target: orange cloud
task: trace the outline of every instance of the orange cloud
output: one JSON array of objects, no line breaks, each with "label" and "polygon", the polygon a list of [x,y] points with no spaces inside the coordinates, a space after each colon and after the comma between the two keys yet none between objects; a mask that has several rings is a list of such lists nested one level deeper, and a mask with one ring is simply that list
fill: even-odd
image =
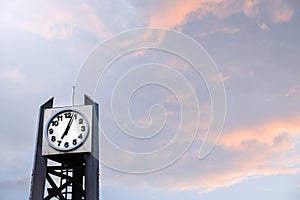
[{"label": "orange cloud", "polygon": [[121,174],[122,180],[128,184],[134,184],[139,183],[140,186],[151,188],[163,188],[169,190],[196,190],[201,193],[211,191],[217,188],[224,187],[229,187],[233,185],[244,181],[250,178],[257,178],[272,175],[284,175],[291,174],[296,175],[300,172],[298,165],[300,164],[299,151],[295,148],[296,139],[299,138],[299,116],[292,119],[284,121],[274,121],[259,125],[255,128],[243,129],[228,132],[223,135],[215,150],[204,160],[197,160],[197,148],[190,150],[187,155],[183,156],[180,160],[170,167],[156,173],[138,176],[129,176]]},{"label": "orange cloud", "polygon": [[258,9],[257,5],[259,2],[259,0],[248,0],[244,1],[244,11],[245,15],[250,16],[252,17],[257,15],[258,13]]},{"label": "orange cloud", "polygon": [[276,15],[275,13],[273,21],[276,23],[289,21],[292,17],[294,12],[292,11],[294,10],[288,9],[284,9],[282,10],[277,10]]},{"label": "orange cloud", "polygon": [[[216,16],[220,18],[226,18],[232,15],[236,14],[241,13],[251,18],[256,18],[260,16],[260,12],[266,12],[273,23],[277,23],[289,21],[292,18],[294,11],[288,4],[286,1],[282,0],[266,1],[268,0],[248,0],[242,1],[220,0],[191,0],[187,1],[177,0],[169,0],[154,6],[150,6],[146,12],[148,12],[150,16],[149,25],[155,27],[164,27],[169,28],[178,26],[184,24],[187,20],[189,16],[193,14],[199,19],[201,19],[209,14]],[[238,30],[235,28],[229,28],[223,27],[219,28],[221,32],[234,33]],[[264,11],[268,10],[268,12]],[[219,30],[217,29],[215,31]]]},{"label": "orange cloud", "polygon": [[292,17],[294,13],[294,10],[290,7],[287,5],[286,1],[282,0],[274,0],[271,5],[272,13],[272,21],[275,23],[285,22],[289,21]]},{"label": "orange cloud", "polygon": [[297,136],[300,132],[300,128],[299,126],[300,122],[300,118],[296,117],[287,121],[276,121],[270,122],[263,124],[255,126],[257,127],[235,130],[230,132],[224,133],[219,142],[219,144],[227,148],[242,149],[247,141],[257,141],[271,146],[274,144],[274,140],[279,137],[286,132],[289,136],[293,137]]},{"label": "orange cloud", "polygon": [[212,8],[213,7],[211,5],[220,3],[224,1],[225,0],[190,0],[188,1],[176,0],[174,1],[169,1],[159,5],[161,7],[157,8],[154,8],[156,9],[151,12],[150,25],[150,26],[157,27],[174,27],[174,26],[182,24],[188,15],[196,11],[201,8],[202,8],[205,13],[203,14],[207,14]]}]

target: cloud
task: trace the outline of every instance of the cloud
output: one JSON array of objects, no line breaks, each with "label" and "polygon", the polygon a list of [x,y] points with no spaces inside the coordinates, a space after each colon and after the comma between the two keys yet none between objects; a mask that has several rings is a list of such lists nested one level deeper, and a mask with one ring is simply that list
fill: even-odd
[{"label": "cloud", "polygon": [[258,6],[257,6],[259,2],[259,0],[248,0],[244,1],[244,7],[243,7],[245,15],[252,17],[257,16],[258,12]]},{"label": "cloud", "polygon": [[7,80],[15,82],[22,82],[24,81],[26,77],[25,73],[18,69],[8,69],[10,70],[5,70],[3,73],[3,75]]},{"label": "cloud", "polygon": [[287,134],[291,137],[295,137],[299,134],[300,130],[299,126],[300,120],[299,116],[294,118],[287,121],[274,121],[259,125],[255,126],[257,127],[241,129],[223,133],[225,135],[220,139],[219,144],[226,148],[239,149],[244,149],[245,142],[254,140],[267,145],[272,146],[274,142],[279,136],[283,134]]},{"label": "cloud", "polygon": [[300,86],[295,86],[297,87],[293,87],[289,89],[285,96],[288,97],[293,97],[291,96],[300,97]]},{"label": "cloud", "polygon": [[[25,5],[23,2],[19,2],[21,6],[16,6],[12,3],[6,3],[2,6],[4,11],[1,15],[1,19],[2,23],[13,25],[31,33],[38,35],[48,40],[67,39],[81,32],[87,33],[92,35],[99,39],[107,38],[112,35],[114,27],[110,27],[112,22],[104,17],[105,21],[101,20],[103,18],[96,8],[90,4],[86,3],[75,4],[65,3],[58,4],[54,2],[49,2],[42,4],[38,4],[35,2],[29,2]],[[177,0],[167,0],[162,2],[150,1],[140,6],[138,2],[127,2],[127,6],[136,13],[143,13],[140,18],[140,22],[148,21],[146,25],[154,27],[161,27],[170,28],[179,27],[187,23],[191,20],[201,20],[208,16],[214,16],[218,18],[225,19],[233,15],[242,14],[251,18],[256,18],[266,14],[270,16],[272,22],[277,23],[289,21],[292,18],[294,11],[288,3],[282,0],[275,0],[274,3],[267,0],[250,0],[242,1],[220,0],[191,0],[187,1]],[[214,32],[223,32],[232,34],[237,32],[239,28],[224,27],[214,28]],[[129,18],[128,20],[133,21],[132,16],[137,14],[128,13],[124,16]],[[112,13],[114,9],[119,12],[118,7],[112,7]],[[123,12],[118,14],[119,18],[123,18]],[[105,7],[105,4],[98,5],[99,6]]]},{"label": "cloud", "polygon": [[273,22],[275,23],[286,22],[290,20],[291,20],[292,17],[294,12],[292,9],[286,8],[282,10],[279,10],[279,9],[275,11],[273,18]]},{"label": "cloud", "polygon": [[[212,3],[214,5],[222,2],[224,0],[213,0],[215,1],[209,0],[196,0],[184,1],[178,0],[172,1],[168,0],[163,2],[165,3],[161,4],[154,4],[150,6],[150,10],[148,12],[150,17],[149,22],[149,26],[160,27],[174,27],[174,26],[182,24],[186,19],[189,15],[195,12],[199,9],[203,9],[206,15],[208,13],[212,6],[211,7]],[[154,0],[153,3],[155,3]]]},{"label": "cloud", "polygon": [[17,7],[13,4],[6,4],[3,10],[7,11],[2,20],[8,24],[10,24],[21,29],[40,36],[48,40],[67,39],[80,32],[85,32],[91,34],[95,36],[99,39],[109,36],[110,34],[91,6],[87,3],[75,4],[67,4],[65,3],[57,4],[54,2],[49,2],[42,4],[37,4],[29,1],[27,5]]},{"label": "cloud", "polygon": [[[295,148],[297,143],[298,133],[300,132],[299,123],[299,118],[297,117],[288,121],[267,122],[256,127],[243,130],[233,131],[224,134],[216,148],[205,160],[197,160],[198,146],[190,149],[188,153],[170,167],[152,174],[148,174],[137,176],[122,174],[105,170],[106,174],[103,181],[106,185],[111,184],[122,184],[123,180],[127,184],[138,184],[140,186],[150,188],[157,188],[169,190],[196,190],[201,193],[208,192],[221,187],[229,187],[233,185],[244,181],[250,178],[257,178],[272,175],[284,175],[291,174],[295,175],[299,173],[298,165],[300,164],[299,153]],[[194,143],[199,144],[199,140]]]},{"label": "cloud", "polygon": [[266,32],[270,30],[269,26],[265,23],[263,22],[262,22],[258,24],[259,28],[263,31]]},{"label": "cloud", "polygon": [[289,149],[291,144],[291,140],[290,136],[287,132],[283,132],[283,133],[275,137],[273,141],[273,146],[277,148]]},{"label": "cloud", "polygon": [[275,23],[287,22],[287,21],[291,20],[292,17],[294,13],[294,10],[290,7],[286,1],[282,0],[275,0],[271,2],[270,1],[270,6],[272,10],[272,21]]},{"label": "cloud", "polygon": [[[299,118],[289,118],[281,121],[267,121],[254,127],[245,127],[240,129],[228,130],[221,139],[219,144],[209,157],[202,161],[197,160],[197,155],[199,148],[199,141],[195,141],[195,143],[185,156],[172,166],[156,174],[143,175],[133,178],[118,174],[113,178],[106,176],[105,184],[114,182],[126,185],[140,183],[146,187],[161,188],[171,190],[177,190],[194,189],[200,191],[209,191],[219,187],[229,187],[234,184],[241,182],[250,177],[257,176],[265,176],[273,174],[294,174],[298,172],[296,165],[300,163],[299,154],[295,148],[297,136],[299,132]],[[13,12],[6,12],[5,15],[13,17],[11,22],[22,30],[39,36],[48,40],[67,39],[80,32],[88,33],[95,37],[100,38],[109,33],[92,6],[84,3],[73,5],[47,5],[31,12],[25,7],[21,6]],[[234,5],[226,1],[178,1],[164,1],[160,4],[155,4],[151,9],[145,6],[145,14],[150,16],[149,23],[155,26],[161,26],[172,27],[186,23],[195,14],[199,20],[207,16],[213,15],[223,19],[232,15],[242,13],[251,18],[259,17],[261,12],[261,1],[244,1],[244,3]],[[26,81],[27,83],[18,88],[17,92],[22,97],[2,104],[6,107],[14,110],[7,109],[7,114],[3,117],[8,131],[1,131],[15,140],[21,141],[19,134],[13,134],[12,128],[18,130],[17,127],[27,127],[22,131],[16,133],[32,132],[30,127],[34,125],[36,114],[32,114],[39,106],[38,102],[50,92],[32,95],[33,86],[41,88],[37,91],[49,90],[41,84],[29,84],[27,81],[34,80],[33,74],[25,72],[20,69],[8,69],[1,74],[5,81],[18,82]],[[284,22],[291,19],[294,11],[288,5],[281,10],[280,6],[276,5],[267,15],[272,17],[265,19],[263,23],[259,24],[262,30],[268,30],[268,24]],[[27,150],[27,158],[11,157],[11,151],[5,167],[1,171],[4,177],[21,170],[14,169],[19,160],[31,158],[31,151]],[[208,34],[223,33],[236,33],[241,29],[223,25],[207,31]],[[246,97],[250,98],[247,85],[242,85],[246,82],[241,82],[233,86],[229,85],[231,94],[235,98],[234,91],[235,87],[241,88]],[[243,58],[243,48],[237,47],[238,63],[246,63],[245,71],[249,57]],[[29,111],[22,115],[16,113],[25,108],[21,106],[19,100],[24,100]],[[287,92],[286,96],[290,97],[298,94],[299,87],[294,87]],[[24,126],[12,127],[9,121],[15,121],[17,116]],[[184,125],[187,132],[194,127],[195,122],[192,118],[189,124]],[[165,99],[168,104],[178,104],[175,97]],[[36,69],[48,72],[47,68],[54,70],[46,66],[37,65]],[[260,98],[258,94],[253,94],[250,100]],[[244,119],[242,115],[236,118],[237,123]],[[25,94],[30,94],[33,98],[24,99]],[[223,79],[233,78],[225,73]],[[62,91],[60,87],[53,86],[54,90]],[[7,159],[6,151],[3,151],[3,157]],[[250,53],[256,56],[255,51],[245,51]],[[44,77],[42,72],[35,77]],[[3,186],[8,182],[4,181],[0,185]],[[190,34],[199,34],[198,30]],[[223,40],[214,40],[219,44]],[[11,97],[11,95],[3,95],[3,97]],[[24,119],[32,119],[25,123]],[[3,89],[8,90],[4,83]],[[49,88],[55,82],[50,82]],[[138,121],[142,124],[148,121]],[[211,113],[208,105],[207,112]],[[28,136],[22,134],[23,139]],[[54,73],[53,77],[59,80]],[[138,16],[144,13],[138,12]],[[224,57],[228,57],[225,51]],[[234,69],[235,72],[242,69]],[[112,15],[117,14],[111,11]],[[266,54],[262,54],[264,59]],[[253,109],[250,104],[249,109]],[[12,141],[7,143],[11,145]],[[209,47],[214,50],[213,46]],[[12,144],[18,145],[17,142]],[[62,92],[62,96],[66,94]],[[184,100],[188,103],[188,99]],[[27,164],[23,166],[31,166]],[[283,4],[288,4],[282,1]]]},{"label": "cloud", "polygon": [[204,38],[208,38],[208,37],[218,33],[232,34],[236,33],[240,31],[240,28],[233,27],[221,26],[221,25],[218,27],[212,28],[208,31],[204,31],[199,34],[200,37],[206,39]]},{"label": "cloud", "polygon": [[209,14],[213,14],[221,17],[225,17],[230,15],[232,11],[227,7],[230,5],[230,1],[222,0],[193,0],[187,1],[177,0],[173,1],[169,0],[164,2],[163,4],[155,4],[150,6],[150,10],[147,11],[149,16],[150,16],[149,21],[149,26],[160,27],[167,27],[169,28],[184,24],[188,19],[189,16],[193,14],[199,19],[204,17]]},{"label": "cloud", "polygon": [[[268,19],[270,23],[279,23],[286,22],[292,19],[294,11],[287,1],[281,0],[276,0],[272,1],[268,0],[250,0],[242,1],[220,0],[192,0],[188,1],[176,0],[173,1],[169,0],[157,5],[154,0],[146,6],[147,10],[142,11],[146,13],[145,16],[149,16],[149,26],[160,27],[173,28],[175,27],[180,29],[181,26],[197,19],[197,21],[207,19],[207,17],[216,17],[222,20],[228,19],[231,16],[241,14],[258,21]],[[214,33],[219,32],[228,33],[232,34],[237,32],[241,29],[234,27],[227,27],[223,25],[216,27],[213,26],[213,30],[209,31]],[[266,23],[259,23],[259,27],[264,31],[270,30]]]},{"label": "cloud", "polygon": [[151,16],[149,24],[151,26],[172,27],[180,24],[183,23],[187,16],[201,8],[209,10],[210,6],[206,4],[214,4],[222,2],[222,0],[216,0],[212,1],[212,0],[208,1],[198,0],[183,1],[179,0],[175,1],[171,1],[169,0],[164,3],[158,10],[156,6],[156,8],[152,10]]},{"label": "cloud", "polygon": [[[244,4],[244,11],[245,15],[251,17],[266,18],[266,17],[270,19],[272,23],[279,23],[286,22],[292,19],[294,12],[288,1],[282,0],[246,0]],[[260,24],[264,26],[264,23]]]}]

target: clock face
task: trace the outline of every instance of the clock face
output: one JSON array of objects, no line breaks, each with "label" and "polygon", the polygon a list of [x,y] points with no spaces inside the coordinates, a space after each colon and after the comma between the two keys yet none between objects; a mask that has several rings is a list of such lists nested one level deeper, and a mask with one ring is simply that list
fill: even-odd
[{"label": "clock face", "polygon": [[89,131],[89,124],[86,118],[83,114],[78,111],[74,110],[64,110],[57,113],[53,116],[51,118],[47,125],[46,130],[46,137],[50,146],[58,150],[63,151],[69,151],[77,148],[84,142],[88,135]]}]

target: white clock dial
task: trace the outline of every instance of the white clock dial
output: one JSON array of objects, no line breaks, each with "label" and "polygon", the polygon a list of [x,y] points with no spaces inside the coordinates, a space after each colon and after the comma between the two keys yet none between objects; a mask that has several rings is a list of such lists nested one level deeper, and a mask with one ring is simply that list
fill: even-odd
[{"label": "white clock dial", "polygon": [[74,110],[63,110],[54,115],[50,120],[47,125],[46,130],[46,137],[50,146],[58,150],[63,151],[69,151],[77,148],[84,142],[87,137],[89,133],[89,124],[86,118],[83,114],[78,111]]}]

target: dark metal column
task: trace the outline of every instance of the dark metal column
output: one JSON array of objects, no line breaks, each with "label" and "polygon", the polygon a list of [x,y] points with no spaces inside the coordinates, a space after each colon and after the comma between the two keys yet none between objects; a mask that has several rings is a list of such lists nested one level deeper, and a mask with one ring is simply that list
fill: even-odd
[{"label": "dark metal column", "polygon": [[87,96],[85,95],[84,101],[85,105],[93,105],[93,125],[92,130],[93,136],[92,143],[93,141],[92,148],[92,154],[86,154],[85,156],[86,170],[85,174],[86,174],[85,180],[86,184],[86,196],[87,200],[99,200],[99,158],[98,160],[99,154],[99,141],[98,130],[99,132],[98,121],[99,115],[98,108],[98,104],[93,101]]},{"label": "dark metal column", "polygon": [[82,194],[84,190],[83,189],[83,185],[84,171],[84,165],[79,165],[73,168],[73,176],[75,177],[75,181],[73,182],[72,189],[72,200],[82,200],[82,196],[84,196],[84,194]]},{"label": "dark metal column", "polygon": [[42,146],[43,128],[44,130],[43,124],[44,110],[53,107],[53,102],[54,98],[52,98],[49,100],[40,107],[38,132],[36,143],[36,151],[34,164],[34,168],[32,173],[31,186],[31,190],[29,199],[32,200],[40,200],[43,198],[46,175],[47,165],[47,159],[43,157],[42,156]]}]

